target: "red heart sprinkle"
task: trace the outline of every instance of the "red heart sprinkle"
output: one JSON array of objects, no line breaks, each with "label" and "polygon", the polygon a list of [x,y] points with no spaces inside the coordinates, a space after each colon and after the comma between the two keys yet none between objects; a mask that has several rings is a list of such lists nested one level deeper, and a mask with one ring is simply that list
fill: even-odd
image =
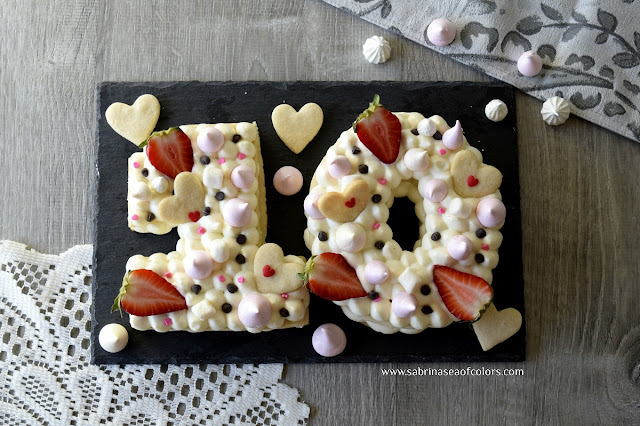
[{"label": "red heart sprinkle", "polygon": [[479,182],[479,180],[472,175],[469,175],[467,178],[467,184],[469,187],[473,187],[476,186]]},{"label": "red heart sprinkle", "polygon": [[198,211],[194,211],[189,213],[188,214],[189,219],[193,222],[197,222],[199,220],[200,216],[200,212]]},{"label": "red heart sprinkle", "polygon": [[353,208],[354,207],[356,202],[355,198],[351,198],[349,201],[345,202],[345,206],[349,208]]},{"label": "red heart sprinkle", "polygon": [[264,277],[270,277],[274,275],[275,274],[275,270],[268,265],[265,265],[263,268],[262,272]]}]

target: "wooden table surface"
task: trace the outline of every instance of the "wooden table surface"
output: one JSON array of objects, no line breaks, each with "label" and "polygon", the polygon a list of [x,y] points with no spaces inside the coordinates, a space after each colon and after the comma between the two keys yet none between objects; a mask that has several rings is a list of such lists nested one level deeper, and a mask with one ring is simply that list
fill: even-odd
[{"label": "wooden table surface", "polygon": [[[316,0],[226,1],[22,1],[2,0],[0,8],[0,238],[21,241],[43,252],[59,253],[73,245],[92,242],[95,110],[97,82],[106,81],[209,80],[362,80],[491,81],[486,76]],[[524,368],[523,377],[383,377],[379,369],[391,365],[292,365],[285,368],[284,382],[301,389],[301,397],[312,407],[310,424],[534,424],[640,424],[640,288],[640,196],[640,145],[575,117],[559,128],[547,127],[539,117],[540,102],[520,92],[517,96],[526,313],[527,361],[523,363],[478,365],[496,368]],[[385,65],[371,65],[361,56],[361,44],[371,35],[384,35],[392,43],[393,58]],[[437,364],[420,367],[468,367],[464,364]]]}]

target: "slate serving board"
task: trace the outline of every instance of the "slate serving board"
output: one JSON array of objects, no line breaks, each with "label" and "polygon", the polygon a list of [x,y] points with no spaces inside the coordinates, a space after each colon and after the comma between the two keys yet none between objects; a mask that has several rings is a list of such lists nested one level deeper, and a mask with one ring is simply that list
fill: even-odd
[{"label": "slate serving board", "polygon": [[[499,251],[500,261],[494,272],[495,305],[499,309],[514,307],[524,315],[524,309],[515,99],[513,89],[502,84],[398,82],[197,82],[115,83],[107,82],[98,86],[97,171],[93,283],[92,340],[92,362],[99,364],[196,363],[291,363],[342,362],[517,361],[525,359],[525,325],[514,337],[484,353],[468,324],[454,324],[444,329],[429,329],[417,335],[383,335],[346,318],[339,307],[312,295],[309,326],[299,329],[276,330],[253,335],[247,332],[162,333],[135,331],[128,325],[128,317],[108,313],[121,284],[127,260],[131,255],[173,251],[178,238],[176,231],[160,236],[131,232],[127,226],[127,158],[138,149],[111,130],[103,114],[112,102],[132,103],[140,94],[151,93],[159,99],[162,109],[156,130],[190,123],[256,121],[259,127],[267,186],[268,242],[279,243],[287,254],[309,255],[302,238],[306,223],[302,206],[311,177],[326,151],[378,92],[384,105],[392,111],[417,111],[428,117],[434,114],[442,115],[451,125],[459,118],[469,143],[482,151],[485,163],[495,166],[505,175],[501,189],[508,218],[503,228],[504,241]],[[301,154],[295,155],[279,140],[270,120],[272,109],[284,101],[297,109],[309,102],[317,102],[324,110],[324,124],[315,138]],[[341,355],[331,358],[320,357],[312,348],[311,335],[318,326],[328,321],[337,324],[347,333],[347,348]],[[392,208],[390,221],[397,241],[404,247],[412,247],[417,235],[417,221],[411,204],[400,198]],[[292,197],[281,196],[271,185],[274,173],[285,164],[299,168],[305,177],[305,188]],[[121,353],[109,354],[97,342],[99,330],[110,322],[122,323],[129,331],[129,344]],[[490,122],[484,115],[485,104],[496,98],[504,100],[510,110],[507,119],[498,123]]]}]

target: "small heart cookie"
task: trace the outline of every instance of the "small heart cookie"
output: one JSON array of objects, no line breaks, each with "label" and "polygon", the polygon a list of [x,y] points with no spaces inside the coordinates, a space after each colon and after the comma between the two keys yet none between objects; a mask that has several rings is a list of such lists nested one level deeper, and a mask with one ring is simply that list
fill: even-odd
[{"label": "small heart cookie", "polygon": [[315,136],[321,128],[323,121],[323,112],[320,106],[314,103],[306,103],[297,113],[294,108],[287,104],[283,104],[276,107],[272,113],[272,123],[278,135],[288,148],[296,154],[299,154]]},{"label": "small heart cookie", "polygon": [[174,184],[174,195],[166,198],[159,202],[157,212],[159,218],[174,226],[191,221],[195,222],[200,218],[200,212],[204,206],[205,193],[201,182],[197,175],[189,172],[183,172],[177,175]]},{"label": "small heart cookie", "polygon": [[514,335],[520,328],[522,324],[522,316],[519,311],[513,308],[508,308],[498,311],[492,303],[483,314],[481,318],[472,324],[474,330],[483,350],[487,351],[502,342]]},{"label": "small heart cookie", "polygon": [[137,146],[146,140],[153,131],[157,123],[160,113],[160,104],[158,100],[154,95],[146,94],[137,98],[135,102],[130,106],[126,104],[118,102],[111,104],[106,111],[105,115],[108,123],[117,133]]},{"label": "small heart cookie", "polygon": [[451,170],[454,188],[456,193],[461,196],[467,198],[471,197],[478,198],[494,193],[500,187],[502,180],[502,175],[499,170],[492,166],[481,164],[476,156],[471,151],[463,150],[456,154],[452,161]]},{"label": "small heart cookie", "polygon": [[254,273],[256,280],[256,285],[259,292],[264,293],[288,293],[296,290],[303,286],[303,281],[298,278],[297,273],[304,273],[305,263],[300,258],[293,256],[284,257],[281,247],[272,243],[268,243],[261,246],[257,251],[254,260]]},{"label": "small heart cookie", "polygon": [[321,196],[317,204],[319,211],[326,217],[337,222],[353,222],[365,208],[369,199],[369,187],[366,181],[359,179],[349,184],[342,193],[338,192],[328,192]]}]

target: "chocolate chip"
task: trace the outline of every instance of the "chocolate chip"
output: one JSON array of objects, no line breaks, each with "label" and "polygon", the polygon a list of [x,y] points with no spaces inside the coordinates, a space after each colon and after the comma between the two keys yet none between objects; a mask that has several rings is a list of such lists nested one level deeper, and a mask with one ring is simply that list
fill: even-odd
[{"label": "chocolate chip", "polygon": [[247,239],[245,235],[241,234],[239,234],[236,238],[236,242],[241,245],[246,243]]},{"label": "chocolate chip", "polygon": [[191,286],[191,291],[196,294],[200,294],[199,293],[201,290],[201,286],[197,284],[195,284]]},{"label": "chocolate chip", "polygon": [[225,199],[225,195],[224,192],[220,191],[215,194],[215,196],[216,200],[221,201]]},{"label": "chocolate chip", "polygon": [[203,216],[207,216],[210,215],[211,211],[211,208],[207,206],[203,210]]},{"label": "chocolate chip", "polygon": [[147,221],[149,222],[151,222],[155,219],[155,215],[151,212],[150,211],[147,217]]},{"label": "chocolate chip", "polygon": [[419,133],[417,129],[412,129],[411,132],[413,135],[418,135]]},{"label": "chocolate chip", "polygon": [[201,164],[205,165],[209,164],[211,160],[210,159],[208,156],[203,156],[199,158],[201,159],[200,160]]},{"label": "chocolate chip", "polygon": [[352,146],[352,152],[354,155],[358,155],[361,151],[358,147],[354,146]]},{"label": "chocolate chip", "polygon": [[358,167],[359,172],[362,174],[367,174],[369,170],[368,166],[364,164],[360,164]]},{"label": "chocolate chip", "polygon": [[322,231],[321,230],[318,234],[318,239],[323,242],[328,240],[328,236],[326,232]]},{"label": "chocolate chip", "polygon": [[484,257],[481,253],[477,253],[475,256],[475,258],[476,262],[480,264],[484,262],[485,258]]},{"label": "chocolate chip", "polygon": [[144,168],[141,171],[142,176],[147,177],[149,173],[148,169]]},{"label": "chocolate chip", "polygon": [[433,310],[429,305],[426,305],[421,308],[422,313],[426,315],[430,314],[434,311]]},{"label": "chocolate chip", "polygon": [[431,238],[433,241],[437,241],[441,239],[441,234],[438,232],[434,232],[433,234],[432,232]]},{"label": "chocolate chip", "polygon": [[420,289],[421,294],[426,296],[430,294],[431,290],[430,286],[425,284],[426,285],[422,285]]},{"label": "chocolate chip", "polygon": [[372,300],[376,300],[379,296],[379,293],[375,291],[370,291],[372,292],[368,293],[368,297]]},{"label": "chocolate chip", "polygon": [[287,317],[290,315],[288,310],[284,308],[281,308],[279,312],[281,316],[286,318]]},{"label": "chocolate chip", "polygon": [[442,140],[442,134],[438,131],[437,130],[433,136],[434,139],[438,140]]},{"label": "chocolate chip", "polygon": [[234,143],[238,143],[236,142],[240,141],[241,137],[239,134],[235,134],[232,138],[232,140]]},{"label": "chocolate chip", "polygon": [[231,293],[234,293],[238,291],[238,287],[235,284],[231,283],[227,285],[227,291]]},{"label": "chocolate chip", "polygon": [[382,241],[376,241],[374,245],[375,247],[376,248],[382,250],[384,247],[385,243]]},{"label": "chocolate chip", "polygon": [[221,308],[224,313],[228,313],[231,312],[232,308],[231,304],[227,303],[224,303]]},{"label": "chocolate chip", "polygon": [[246,258],[241,254],[238,254],[236,257],[236,262],[240,264],[244,264],[246,262]]},{"label": "chocolate chip", "polygon": [[382,197],[380,194],[374,194],[372,197],[372,201],[375,203],[379,203],[381,201]]},{"label": "chocolate chip", "polygon": [[475,233],[478,238],[484,238],[486,235],[486,231],[482,228],[478,228]]}]

